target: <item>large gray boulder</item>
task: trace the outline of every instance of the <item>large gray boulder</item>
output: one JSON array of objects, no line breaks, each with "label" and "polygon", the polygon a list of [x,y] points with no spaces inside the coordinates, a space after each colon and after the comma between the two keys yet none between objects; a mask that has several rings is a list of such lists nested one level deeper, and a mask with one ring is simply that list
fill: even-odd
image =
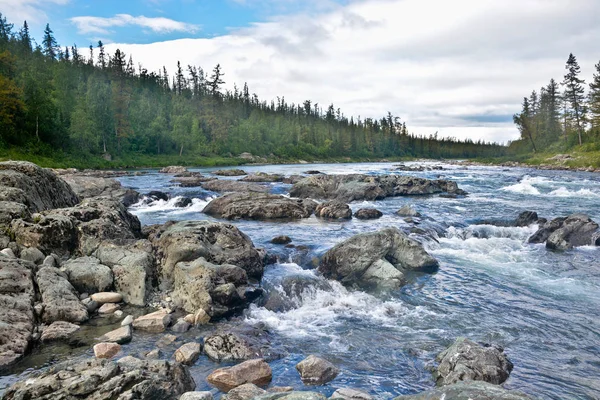
[{"label": "large gray boulder", "polygon": [[546,247],[555,250],[565,250],[580,246],[591,245],[600,245],[600,234],[598,230],[599,225],[584,214],[574,214],[564,218],[557,218],[545,223],[529,239],[529,243],[541,243],[546,242]]},{"label": "large gray boulder", "polygon": [[11,222],[11,231],[16,242],[23,247],[35,247],[47,254],[54,253],[61,255],[71,254],[78,248],[78,240],[77,221],[71,217],[50,212],[42,214],[37,214],[35,220],[21,219],[16,219]]},{"label": "large gray boulder", "polygon": [[439,264],[423,247],[420,243],[412,239],[396,228],[386,228],[379,231],[356,235],[338,244],[325,253],[317,269],[327,278],[337,280],[347,285],[356,285],[362,287],[397,287],[404,283],[404,272],[409,270],[432,271],[436,270]]},{"label": "large gray boulder", "polygon": [[318,217],[328,219],[352,219],[352,211],[349,206],[345,203],[337,200],[332,200],[320,204],[316,207],[315,211],[315,215]]},{"label": "large gray boulder", "polygon": [[61,269],[67,274],[69,281],[78,292],[90,294],[100,292],[104,292],[110,289],[113,284],[113,274],[111,270],[108,266],[102,264],[96,257],[85,257],[72,259],[64,263]]},{"label": "large gray boulder", "polygon": [[88,198],[101,196],[122,199],[125,195],[127,191],[116,179],[78,174],[65,174],[60,177],[70,185],[74,192],[81,198]]},{"label": "large gray boulder", "polygon": [[487,400],[531,400],[532,398],[520,392],[507,390],[500,386],[484,382],[479,381],[477,382],[459,382],[455,384],[433,389],[414,395],[397,396],[394,400]]},{"label": "large gray boulder", "polygon": [[79,299],[79,295],[67,278],[67,275],[56,268],[52,267],[43,267],[36,273],[36,279],[42,299],[44,310],[42,316],[42,320],[46,323],[51,323],[55,321],[82,322],[88,320],[88,313],[87,309]]},{"label": "large gray boulder", "polygon": [[422,178],[399,175],[387,175],[375,176],[359,174],[351,174],[349,175],[312,175],[294,184],[290,192],[291,197],[325,199],[334,199],[346,202],[362,200],[376,200],[394,196],[417,195],[429,195],[437,193],[464,194],[466,193],[459,189],[455,182],[444,180],[430,180]]},{"label": "large gray boulder", "polygon": [[0,200],[0,226],[9,226],[12,221],[16,219],[26,219],[30,218],[30,214],[29,210],[25,204],[13,201],[4,201]]},{"label": "large gray boulder", "polygon": [[465,338],[459,338],[450,347],[439,354],[435,359],[439,364],[434,375],[438,386],[450,385],[462,381],[483,381],[494,384],[501,384],[508,378],[514,366],[507,357],[502,348],[494,346],[485,347]]},{"label": "large gray boulder", "polygon": [[152,227],[149,231],[149,238],[155,250],[156,262],[159,267],[160,286],[164,289],[172,288],[174,278],[174,268],[177,263],[193,261],[201,257],[207,261],[216,265],[228,264],[237,266],[243,269],[249,277],[260,278],[263,272],[263,258],[253,244],[250,238],[233,225],[207,221],[185,221],[181,222],[170,222],[160,226]]},{"label": "large gray boulder", "polygon": [[4,193],[1,197],[8,197],[0,200],[22,202],[28,207],[30,212],[37,212],[59,208],[70,207],[76,205],[79,201],[78,197],[67,183],[50,170],[42,168],[32,163],[24,161],[8,161],[4,162],[0,162],[0,193]]},{"label": "large gray boulder", "polygon": [[6,390],[3,399],[8,400],[28,399],[45,400],[66,400],[83,399],[98,400],[103,399],[178,400],[180,395],[195,388],[195,383],[186,367],[178,363],[155,360],[140,360],[133,357],[125,357],[117,362],[106,360],[91,359],[86,361],[72,360],[56,365],[34,376],[28,376],[26,380],[18,382]]},{"label": "large gray boulder", "polygon": [[203,210],[204,213],[213,216],[228,219],[243,219],[264,220],[309,218],[317,206],[317,203],[311,200],[299,199],[292,199],[284,196],[271,194],[243,193],[233,193],[218,198],[211,201]]},{"label": "large gray boulder", "polygon": [[0,254],[0,371],[19,360],[28,350],[35,324],[35,316],[33,306],[35,295],[33,277],[36,266],[32,263]]}]

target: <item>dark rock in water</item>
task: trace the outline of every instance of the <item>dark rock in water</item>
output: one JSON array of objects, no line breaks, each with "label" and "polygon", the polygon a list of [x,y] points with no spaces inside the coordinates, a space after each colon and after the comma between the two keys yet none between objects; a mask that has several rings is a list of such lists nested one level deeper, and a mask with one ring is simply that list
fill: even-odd
[{"label": "dark rock in water", "polygon": [[461,382],[439,388],[432,389],[415,395],[410,395],[398,396],[393,400],[438,400],[442,399],[447,400],[532,400],[532,398],[518,391],[510,391],[505,389],[501,386],[479,381],[480,382]]},{"label": "dark rock in water", "polygon": [[290,191],[290,196],[303,198],[334,199],[347,202],[358,200],[376,200],[394,196],[417,195],[428,195],[446,192],[452,194],[462,195],[467,194],[460,189],[454,181],[440,180],[431,180],[415,177],[396,175],[390,175],[374,176],[358,174],[350,175],[312,175],[295,184]]},{"label": "dark rock in water", "polygon": [[352,219],[352,212],[349,206],[345,203],[338,201],[334,200],[322,203],[317,206],[315,210],[315,214],[317,217],[329,219]]},{"label": "dark rock in water", "polygon": [[465,338],[458,338],[453,345],[438,355],[436,359],[439,364],[434,375],[437,386],[451,385],[460,381],[483,381],[494,384],[500,384],[507,380],[513,368],[513,365],[505,354],[502,348],[493,346],[485,347]]},{"label": "dark rock in water", "polygon": [[263,259],[248,236],[243,233],[234,225],[207,221],[185,221],[181,222],[170,222],[160,226],[156,226],[149,230],[149,238],[156,252],[157,263],[160,267],[160,284],[164,290],[172,287],[175,265],[180,262],[188,262],[203,258],[210,263],[218,265],[226,264],[238,266],[244,270],[249,277],[260,278],[263,272]]},{"label": "dark rock in water", "polygon": [[536,212],[530,211],[525,211],[521,213],[520,213],[515,222],[515,226],[519,227],[523,227],[528,226],[538,221],[538,216]]},{"label": "dark rock in water", "polygon": [[318,204],[314,201],[306,199],[292,199],[284,196],[278,195],[251,193],[231,193],[213,200],[204,208],[203,212],[214,217],[230,219],[249,219],[262,220],[285,219],[297,219],[310,217]]},{"label": "dark rock in water", "polygon": [[273,238],[271,241],[272,244],[276,244],[281,245],[288,244],[292,242],[292,240],[289,236],[281,235],[283,236],[278,236]]},{"label": "dark rock in water", "polygon": [[248,175],[241,179],[241,181],[248,182],[283,182],[285,176],[277,174],[270,174],[262,172],[258,172],[253,174]]},{"label": "dark rock in water", "polygon": [[303,299],[312,295],[318,291],[330,291],[333,289],[326,280],[306,274],[288,275],[276,281],[264,284],[265,288],[269,288],[268,292],[264,295],[263,305],[266,309],[276,312],[284,312],[301,306]]},{"label": "dark rock in water", "polygon": [[33,263],[26,261],[8,257],[0,253],[0,371],[14,363],[24,356],[29,346],[36,320],[33,305],[35,298],[35,289],[33,279],[34,272],[36,267]]},{"label": "dark rock in water", "polygon": [[188,197],[181,197],[174,203],[174,207],[182,208],[190,206],[192,203],[192,199],[191,199]]},{"label": "dark rock in water", "polygon": [[380,217],[384,216],[382,212],[376,209],[372,208],[365,208],[357,210],[354,214],[354,218],[365,220],[382,218]]},{"label": "dark rock in water", "polygon": [[159,200],[168,201],[169,199],[169,195],[163,192],[159,191],[151,191],[145,195],[155,201]]},{"label": "dark rock in water", "polygon": [[347,285],[356,285],[364,287],[397,287],[404,283],[404,270],[414,270],[431,271],[437,269],[439,264],[432,256],[427,253],[421,244],[412,239],[396,228],[386,228],[380,231],[356,235],[340,243],[325,253],[321,261],[318,269],[327,279],[335,279]]},{"label": "dark rock in water", "polygon": [[307,170],[309,171],[305,171],[304,174],[311,175],[319,175],[324,174],[323,172],[316,170]]},{"label": "dark rock in water", "polygon": [[418,212],[416,210],[412,205],[405,205],[396,212],[397,215],[405,217],[421,217],[421,214]]},{"label": "dark rock in water", "polygon": [[330,362],[314,355],[310,355],[296,365],[296,368],[300,374],[302,381],[308,385],[322,385],[334,379],[340,372],[338,368]]},{"label": "dark rock in water", "polygon": [[93,359],[85,361],[71,360],[51,367],[47,370],[26,380],[18,382],[6,390],[3,399],[7,400],[28,399],[45,400],[102,399],[177,400],[181,394],[195,389],[195,384],[187,368],[179,363],[171,363],[167,361],[151,360],[140,360],[133,357],[125,357],[117,362],[106,360]]},{"label": "dark rock in water", "polygon": [[139,202],[141,198],[140,194],[136,191],[131,189],[127,189],[123,196],[121,201],[125,207],[129,207]]},{"label": "dark rock in water", "polygon": [[58,208],[71,207],[79,203],[79,198],[67,183],[50,170],[42,168],[32,163],[23,161],[9,161],[5,162],[0,162],[0,200],[5,201],[12,201],[21,203],[28,207],[30,212],[38,212]]},{"label": "dark rock in water", "polygon": [[248,174],[244,171],[240,169],[227,169],[223,170],[218,170],[213,172],[214,175],[225,176],[241,176],[246,175]]},{"label": "dark rock in water", "polygon": [[565,250],[580,246],[591,245],[600,245],[600,241],[598,238],[598,225],[585,214],[574,214],[564,218],[557,218],[543,224],[529,239],[529,243],[541,243],[546,242],[546,247],[555,250]]}]

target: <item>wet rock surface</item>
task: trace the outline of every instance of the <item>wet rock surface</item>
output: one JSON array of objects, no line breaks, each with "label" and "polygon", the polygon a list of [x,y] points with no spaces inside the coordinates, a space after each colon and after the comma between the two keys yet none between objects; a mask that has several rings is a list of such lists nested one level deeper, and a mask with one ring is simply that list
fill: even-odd
[{"label": "wet rock surface", "polygon": [[530,400],[534,398],[517,391],[510,391],[505,389],[500,386],[484,382],[460,382],[458,383],[430,390],[414,395],[397,396],[394,400],[487,400]]},{"label": "wet rock surface", "polygon": [[529,243],[541,243],[546,242],[546,248],[554,250],[567,250],[576,247],[590,245],[600,246],[600,232],[598,232],[599,225],[584,214],[574,214],[567,217],[559,217],[545,223],[528,239]]},{"label": "wet rock surface", "polygon": [[315,210],[315,216],[326,219],[352,219],[352,211],[349,206],[345,203],[338,201],[334,200],[325,202],[318,205]]},{"label": "wet rock surface", "polygon": [[265,220],[288,219],[295,219],[308,218],[317,207],[317,203],[311,200],[293,199],[284,196],[267,194],[239,193],[241,194],[229,194],[213,200],[206,206],[203,212],[211,216],[229,219],[244,219]]},{"label": "wet rock surface", "polygon": [[269,365],[260,359],[246,361],[231,367],[222,368],[214,371],[207,377],[207,381],[222,391],[226,393],[235,388],[247,383],[251,383],[260,386],[268,385],[272,378],[272,371]]},{"label": "wet rock surface", "polygon": [[322,358],[312,355],[310,355],[295,366],[300,375],[303,382],[308,385],[322,385],[336,378],[340,371],[337,367],[330,362]]}]

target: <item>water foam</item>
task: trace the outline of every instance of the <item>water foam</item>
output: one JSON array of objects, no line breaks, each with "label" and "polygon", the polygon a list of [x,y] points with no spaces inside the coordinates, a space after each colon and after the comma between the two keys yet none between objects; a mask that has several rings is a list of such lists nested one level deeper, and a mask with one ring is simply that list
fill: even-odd
[{"label": "water foam", "polygon": [[589,189],[580,189],[576,191],[570,190],[563,186],[559,188],[548,193],[548,196],[559,197],[575,197],[582,198],[580,197],[591,198],[596,198],[600,197],[600,193],[598,193]]},{"label": "water foam", "polygon": [[168,200],[157,200],[147,203],[145,198],[130,207],[130,212],[135,215],[152,213],[163,212],[168,212],[174,214],[180,214],[194,212],[202,212],[205,207],[213,198],[202,199],[194,198],[191,204],[185,207],[176,207],[176,203],[183,198],[179,196]]}]

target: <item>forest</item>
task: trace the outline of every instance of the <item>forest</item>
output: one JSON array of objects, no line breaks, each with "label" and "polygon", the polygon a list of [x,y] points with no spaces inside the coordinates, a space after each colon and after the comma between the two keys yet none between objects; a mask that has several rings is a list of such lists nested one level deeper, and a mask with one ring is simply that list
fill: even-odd
[{"label": "forest", "polygon": [[[541,88],[539,92],[534,90],[529,97],[524,97],[521,112],[514,116],[514,121],[521,134],[520,140],[512,142],[509,147],[511,153],[564,152],[574,150],[591,152],[600,151],[600,62],[596,64],[592,79],[588,86],[581,76],[581,69],[575,56],[570,54],[565,66],[566,72],[562,81],[558,83],[555,79],[551,79],[547,86]],[[586,94],[586,85],[588,89]]]},{"label": "forest", "polygon": [[49,25],[45,28],[40,45],[32,37],[26,21],[18,30],[0,13],[0,148],[6,153],[15,150],[26,157],[37,155],[70,160],[115,160],[143,156],[145,161],[169,156],[169,161],[216,157],[233,158],[245,151],[266,158],[271,162],[304,159],[311,160],[385,158],[418,157],[441,158],[469,158],[505,155],[506,147],[498,144],[437,137],[436,133],[426,137],[411,134],[405,122],[390,112],[381,119],[348,117],[332,104],[326,107],[308,100],[300,104],[288,103],[283,96],[270,101],[261,100],[246,84],[226,91],[224,67],[217,65],[208,72],[199,66],[177,64],[172,74],[164,67],[158,71],[149,71],[118,49],[112,54],[107,54],[102,41],[83,50],[75,45],[64,47],[59,46]]}]

